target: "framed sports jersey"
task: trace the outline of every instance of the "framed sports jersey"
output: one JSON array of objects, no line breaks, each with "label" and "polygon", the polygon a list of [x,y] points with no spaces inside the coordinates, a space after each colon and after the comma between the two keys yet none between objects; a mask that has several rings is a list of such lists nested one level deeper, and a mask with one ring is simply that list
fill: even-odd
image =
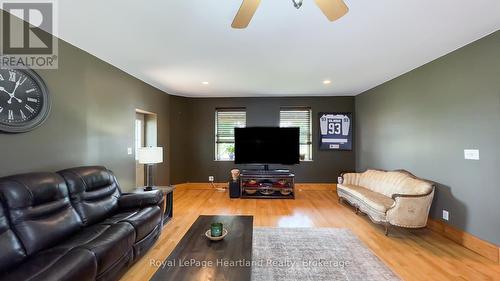
[{"label": "framed sports jersey", "polygon": [[353,130],[352,113],[343,113],[336,112],[332,113],[319,113],[320,131],[320,150],[352,150],[352,143],[353,139],[352,136]]}]

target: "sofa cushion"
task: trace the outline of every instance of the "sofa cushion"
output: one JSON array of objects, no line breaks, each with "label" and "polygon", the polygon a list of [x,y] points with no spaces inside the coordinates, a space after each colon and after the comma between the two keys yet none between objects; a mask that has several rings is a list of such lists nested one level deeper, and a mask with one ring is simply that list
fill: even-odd
[{"label": "sofa cushion", "polygon": [[136,232],[136,241],[140,241],[149,234],[161,223],[162,215],[160,208],[157,206],[152,206],[154,207],[149,207],[142,209],[133,216],[123,220],[123,221],[131,224],[134,228]]},{"label": "sofa cushion", "polygon": [[152,206],[141,209],[129,210],[122,212],[120,212],[100,223],[101,224],[112,224],[121,222],[125,222],[130,224],[134,227],[136,234],[136,242],[141,240],[152,232],[161,222],[162,215],[161,210],[158,206]]},{"label": "sofa cushion", "polygon": [[385,214],[387,210],[391,208],[394,205],[395,201],[391,198],[379,193],[375,192],[363,187],[349,184],[338,184],[337,188],[345,192],[346,192],[362,201],[369,207],[378,212]]},{"label": "sofa cushion", "polygon": [[19,263],[26,258],[26,254],[19,240],[11,228],[8,219],[5,214],[2,204],[0,204],[0,247],[1,251],[0,258],[0,273],[7,269]]},{"label": "sofa cushion", "polygon": [[113,215],[107,218],[103,221],[98,224],[102,224],[107,225],[111,224],[115,224],[121,222],[126,219],[133,216],[139,212],[141,210],[139,209],[130,209],[128,210],[121,210],[116,213]]},{"label": "sofa cushion", "polygon": [[409,173],[404,171],[390,171],[368,170],[365,172],[360,174],[356,185],[362,186],[375,192],[383,194],[388,197],[391,197],[395,194],[424,195],[430,193],[433,189],[432,183],[418,179]]},{"label": "sofa cushion", "polygon": [[69,190],[71,201],[76,210],[81,217],[84,225],[87,226],[101,221],[115,212],[118,208],[118,199],[120,196],[120,192],[117,181],[112,172],[101,166],[91,166],[87,167],[79,167],[65,170],[58,172],[66,180]]},{"label": "sofa cushion", "polygon": [[12,176],[0,179],[0,195],[8,212],[12,228],[21,242],[28,256],[44,249],[51,247],[63,239],[77,232],[82,226],[81,219],[73,208],[69,200],[67,187],[63,179],[58,175],[54,173],[34,173],[28,174]]},{"label": "sofa cushion", "polygon": [[117,262],[121,260],[129,254],[135,241],[135,233],[133,227],[125,223],[119,223],[114,225],[110,225],[109,228],[95,239],[81,246],[93,252],[96,257],[98,266],[97,271],[98,275],[103,273],[109,269]]},{"label": "sofa cushion", "polygon": [[129,253],[135,241],[135,232],[133,227],[127,223],[118,223],[111,225],[93,225],[85,228],[74,236],[55,247],[55,250],[60,249],[64,250],[70,249],[81,248],[86,249],[93,253],[97,262],[97,276],[107,270]]},{"label": "sofa cushion", "polygon": [[63,281],[70,281],[77,280],[86,281],[95,280],[97,267],[95,258],[93,253],[84,249],[75,249],[68,251],[60,249],[50,249],[36,254],[11,271],[4,274],[0,278],[3,281],[17,281],[21,280],[30,281],[50,281],[54,280]]}]

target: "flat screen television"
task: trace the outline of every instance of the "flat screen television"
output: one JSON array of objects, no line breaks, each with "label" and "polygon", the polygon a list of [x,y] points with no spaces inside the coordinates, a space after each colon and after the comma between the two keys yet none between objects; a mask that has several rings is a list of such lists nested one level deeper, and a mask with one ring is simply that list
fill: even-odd
[{"label": "flat screen television", "polygon": [[288,165],[299,164],[300,160],[300,153],[299,140],[300,132],[299,128],[260,127],[249,127],[245,128],[235,128],[235,164],[279,164]]}]

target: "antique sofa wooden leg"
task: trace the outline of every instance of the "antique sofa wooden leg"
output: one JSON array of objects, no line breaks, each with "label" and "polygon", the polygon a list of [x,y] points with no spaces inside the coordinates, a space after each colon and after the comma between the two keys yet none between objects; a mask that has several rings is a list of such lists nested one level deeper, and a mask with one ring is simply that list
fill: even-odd
[{"label": "antique sofa wooden leg", "polygon": [[341,204],[342,202],[342,197],[339,197],[338,199],[338,203]]},{"label": "antique sofa wooden leg", "polygon": [[389,228],[390,228],[389,224],[385,224],[385,236],[388,236],[389,234]]},{"label": "antique sofa wooden leg", "polygon": [[355,214],[359,214],[359,209],[360,208],[356,207],[355,212]]}]

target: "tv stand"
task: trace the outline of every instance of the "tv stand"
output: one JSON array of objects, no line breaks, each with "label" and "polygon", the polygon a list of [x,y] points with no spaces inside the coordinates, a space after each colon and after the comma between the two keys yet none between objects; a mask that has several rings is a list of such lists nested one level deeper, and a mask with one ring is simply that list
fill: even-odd
[{"label": "tv stand", "polygon": [[265,169],[263,170],[243,170],[240,176],[241,198],[255,198],[278,199],[295,199],[294,180],[294,174],[287,170],[273,170]]}]

